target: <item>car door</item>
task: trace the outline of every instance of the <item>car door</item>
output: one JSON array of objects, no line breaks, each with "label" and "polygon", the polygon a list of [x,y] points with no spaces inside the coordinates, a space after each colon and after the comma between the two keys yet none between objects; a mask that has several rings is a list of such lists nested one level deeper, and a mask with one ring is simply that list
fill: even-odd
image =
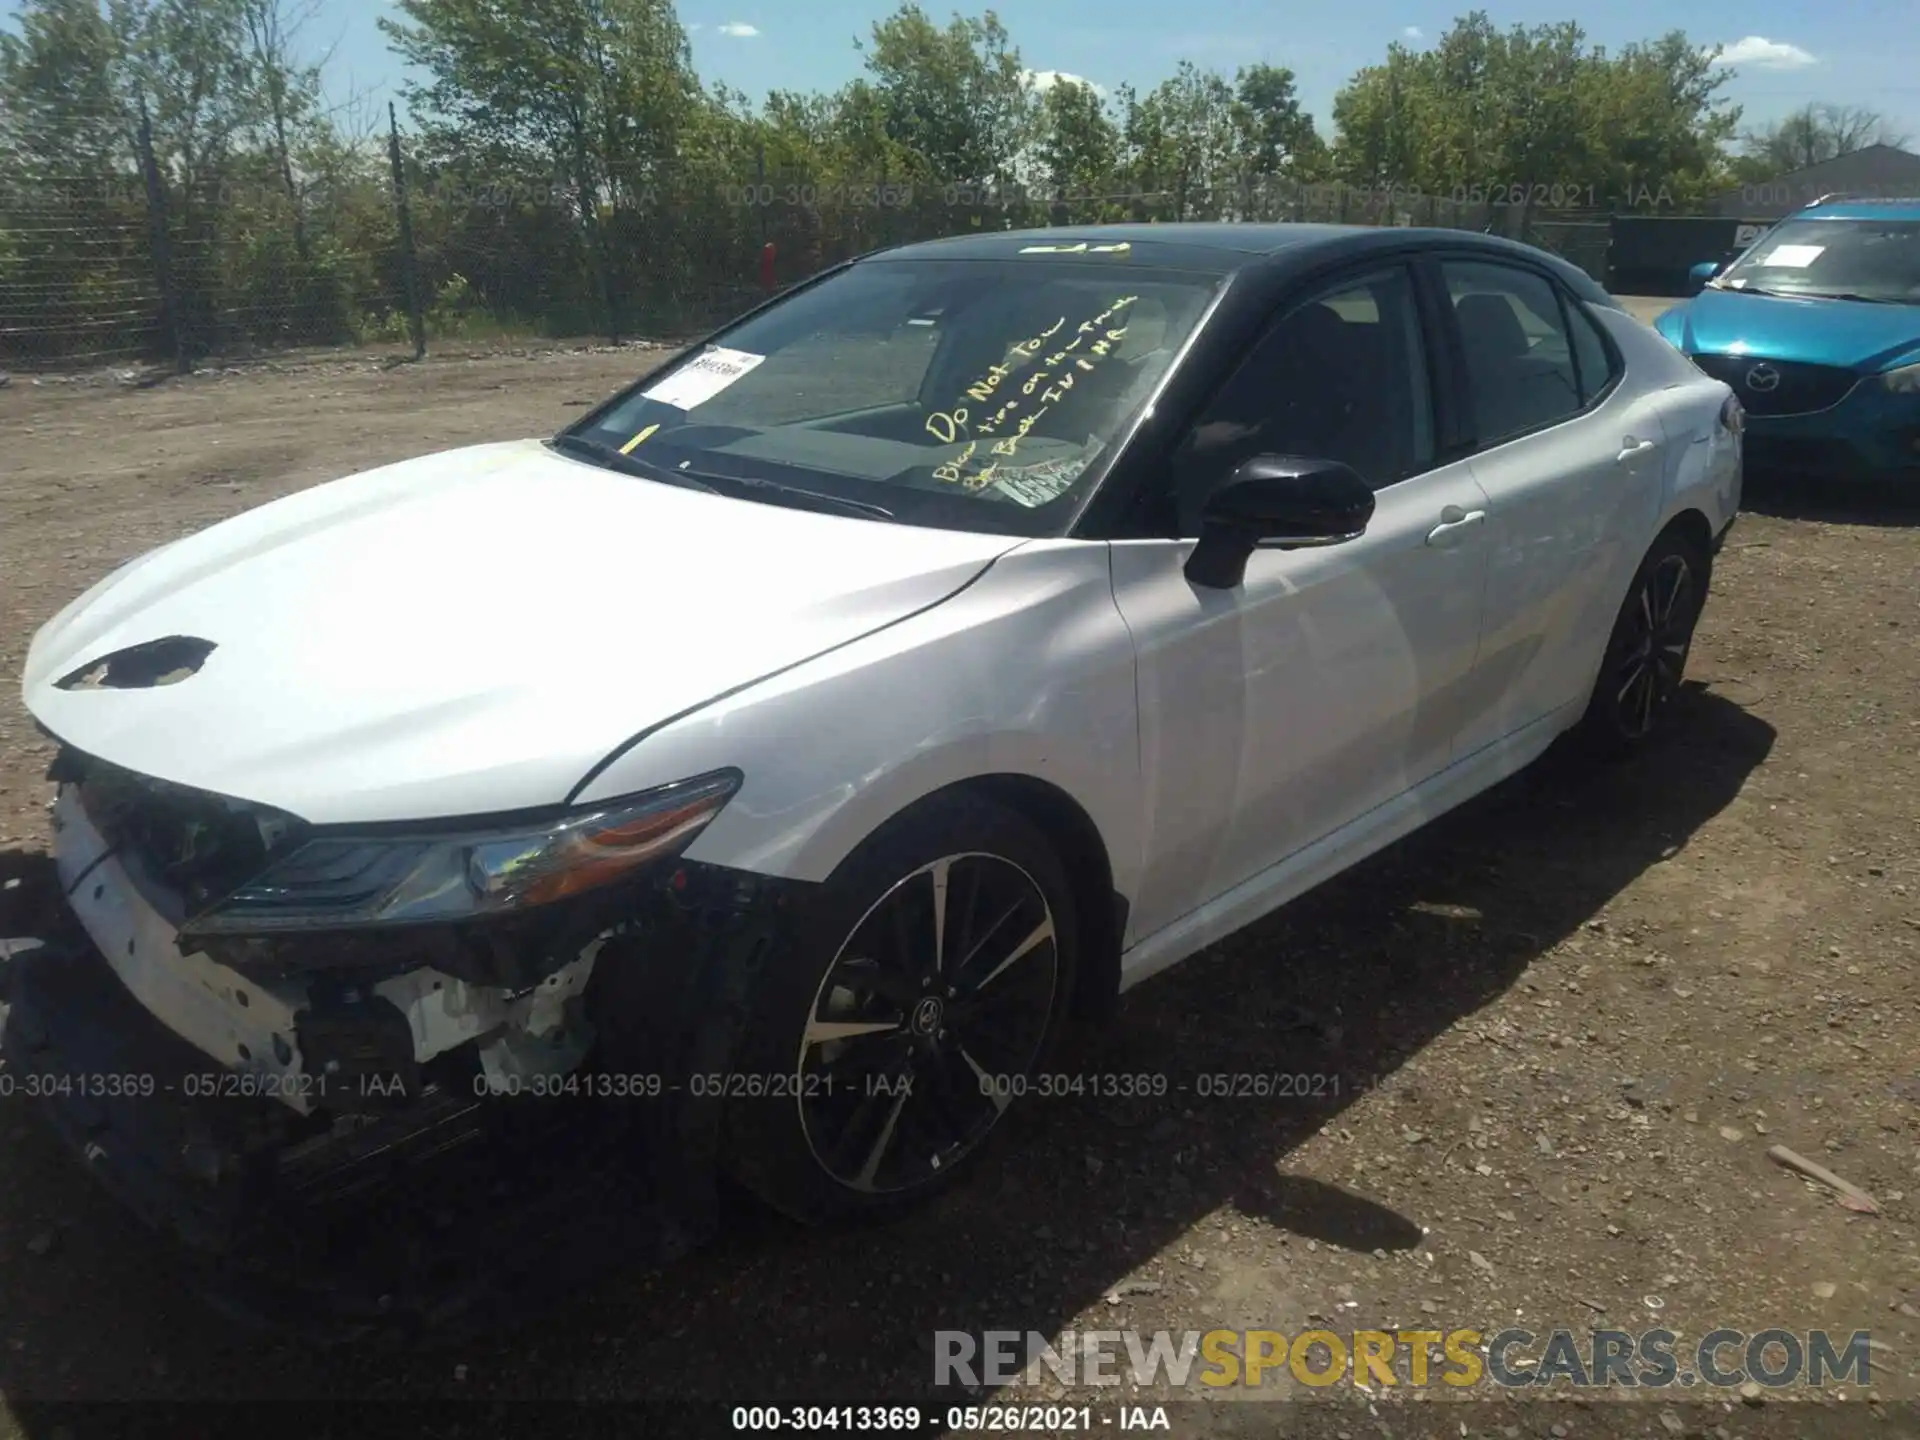
[{"label": "car door", "polygon": [[[1475,660],[1484,574],[1486,498],[1466,463],[1436,464],[1432,360],[1410,268],[1391,264],[1325,283],[1284,307],[1174,450],[1151,537],[1112,543],[1114,594],[1136,644],[1145,808],[1143,875],[1130,912],[1129,941],[1151,934],[1428,778],[1447,764],[1460,720],[1459,691]],[[1325,549],[1256,550],[1235,590],[1198,587],[1184,575],[1205,494],[1248,458],[1265,454],[1304,455],[1347,462],[1375,487],[1377,508],[1363,537]]]},{"label": "car door", "polygon": [[1462,758],[1582,701],[1597,651],[1589,641],[1611,623],[1624,536],[1643,532],[1642,517],[1656,501],[1667,441],[1656,398],[1627,385],[1618,351],[1581,305],[1541,270],[1497,260],[1450,258],[1436,261],[1456,354],[1460,407],[1472,431],[1471,471],[1488,498],[1486,596],[1479,659],[1466,690],[1468,714],[1455,745]]}]

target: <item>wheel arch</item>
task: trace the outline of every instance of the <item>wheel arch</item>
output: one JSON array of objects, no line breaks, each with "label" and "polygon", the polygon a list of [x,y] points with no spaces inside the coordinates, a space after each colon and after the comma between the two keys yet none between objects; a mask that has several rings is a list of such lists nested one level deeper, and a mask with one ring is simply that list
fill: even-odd
[{"label": "wheel arch", "polygon": [[1112,861],[1105,838],[1085,806],[1062,787],[1034,775],[1008,771],[969,776],[923,794],[876,827],[873,834],[899,823],[924,807],[962,796],[986,800],[1006,808],[1037,828],[1054,847],[1071,886],[1081,940],[1070,1007],[1077,1019],[1100,1019],[1110,1014],[1119,994],[1120,954],[1126,931],[1128,900],[1115,887]]},{"label": "wheel arch", "polygon": [[1667,520],[1649,537],[1645,547],[1632,555],[1626,579],[1611,602],[1613,608],[1607,612],[1606,628],[1597,631],[1598,643],[1592,654],[1587,683],[1574,718],[1568,721],[1570,727],[1578,724],[1590,705],[1604,665],[1609,635],[1620,605],[1631,592],[1634,580],[1648,555],[1667,537],[1676,537],[1698,558],[1702,575],[1702,603],[1710,586],[1713,561],[1713,533],[1710,521],[1704,511],[1691,504],[1682,504],[1668,515]]},{"label": "wheel arch", "polygon": [[1128,901],[1115,887],[1112,863],[1104,837],[1091,816],[1066,790],[1032,775],[1001,773],[982,776],[955,786],[1006,805],[1037,826],[1055,846],[1071,883],[1082,942],[1071,1009],[1079,1018],[1098,1019],[1110,1014],[1119,994],[1120,955],[1125,936]]},{"label": "wheel arch", "polygon": [[1649,547],[1668,535],[1675,535],[1693,551],[1701,567],[1704,588],[1710,584],[1713,567],[1713,531],[1709,519],[1702,510],[1689,505],[1680,509],[1668,520]]}]

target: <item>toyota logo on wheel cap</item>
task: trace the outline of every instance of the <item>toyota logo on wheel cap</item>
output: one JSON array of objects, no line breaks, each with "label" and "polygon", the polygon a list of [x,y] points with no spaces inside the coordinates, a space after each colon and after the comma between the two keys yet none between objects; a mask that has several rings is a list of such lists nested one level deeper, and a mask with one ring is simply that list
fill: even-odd
[{"label": "toyota logo on wheel cap", "polygon": [[1748,370],[1745,379],[1746,386],[1751,391],[1763,393],[1772,391],[1780,384],[1781,373],[1773,366],[1764,362],[1755,365]]},{"label": "toyota logo on wheel cap", "polygon": [[944,1008],[941,1000],[933,995],[921,999],[914,1007],[910,1016],[910,1027],[914,1033],[923,1037],[932,1037],[940,1031]]}]

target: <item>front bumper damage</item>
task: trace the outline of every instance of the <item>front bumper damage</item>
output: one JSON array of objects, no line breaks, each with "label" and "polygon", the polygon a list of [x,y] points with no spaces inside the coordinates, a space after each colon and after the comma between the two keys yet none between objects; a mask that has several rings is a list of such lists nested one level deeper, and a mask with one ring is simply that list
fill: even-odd
[{"label": "front bumper damage", "polygon": [[71,756],[56,804],[56,860],[65,914],[37,948],[0,963],[7,1008],[0,1044],[16,1093],[29,1096],[85,1165],[142,1220],[180,1240],[210,1295],[241,1316],[329,1335],[490,1323],[617,1265],[665,1262],[701,1242],[715,1224],[723,1087],[698,1080],[727,1070],[757,976],[796,940],[807,887],[676,861],[647,883],[582,897],[517,922],[426,929],[364,943],[319,937],[190,953],[176,940],[178,888],[155,882],[160,859],[138,828],[104,820]]}]

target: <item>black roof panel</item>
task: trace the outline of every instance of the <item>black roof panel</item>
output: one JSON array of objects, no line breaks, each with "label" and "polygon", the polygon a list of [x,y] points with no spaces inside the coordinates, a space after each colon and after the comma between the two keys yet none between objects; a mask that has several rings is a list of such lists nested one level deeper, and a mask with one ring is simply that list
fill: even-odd
[{"label": "black roof panel", "polygon": [[1034,246],[1088,246],[1087,259],[1099,258],[1096,246],[1127,245],[1130,259],[1165,265],[1197,264],[1208,269],[1233,269],[1284,249],[1331,242],[1372,232],[1376,227],[1280,223],[1191,223],[1119,224],[976,232],[907,244],[882,252],[887,258],[996,259],[1031,253]]},{"label": "black roof panel", "polygon": [[[1043,263],[1049,255],[1085,263],[1111,261],[1226,275],[1256,267],[1314,265],[1321,257],[1336,259],[1343,251],[1358,256],[1426,248],[1473,251],[1527,259],[1555,271],[1584,300],[1615,304],[1596,281],[1563,259],[1510,239],[1474,230],[1278,222],[1183,222],[1146,224],[1117,224],[968,233],[889,248],[864,257],[870,260],[1010,260],[1021,256]],[[1127,247],[1116,254],[1105,246]]]}]

